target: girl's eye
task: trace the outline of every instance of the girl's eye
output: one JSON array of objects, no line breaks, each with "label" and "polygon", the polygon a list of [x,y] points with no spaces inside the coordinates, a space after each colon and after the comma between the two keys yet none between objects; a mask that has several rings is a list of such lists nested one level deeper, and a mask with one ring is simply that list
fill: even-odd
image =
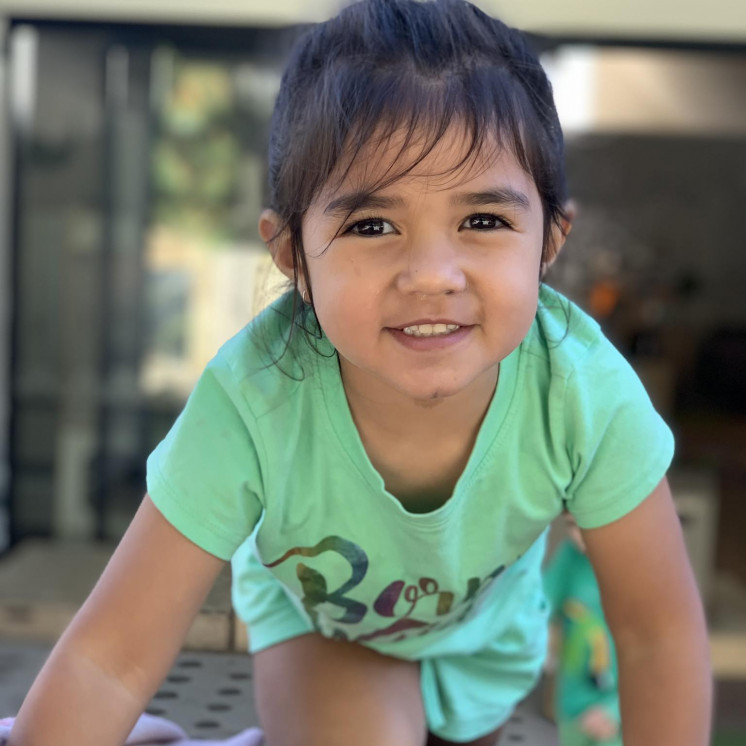
[{"label": "girl's eye", "polygon": [[[357,221],[344,230],[343,234],[351,234],[363,237],[372,237],[390,234],[396,232],[392,225],[387,221],[381,218],[372,217]],[[505,219],[492,214],[475,214],[470,216],[461,224],[460,229],[464,228],[477,231],[491,231],[511,227],[509,222]]]},{"label": "girl's eye", "polygon": [[353,223],[350,227],[345,230],[345,233],[351,233],[355,235],[366,237],[385,235],[395,232],[391,224],[384,220],[379,218],[370,218]]},{"label": "girl's eye", "polygon": [[470,216],[461,224],[460,228],[465,228],[478,231],[487,231],[510,227],[509,223],[505,220],[495,215],[489,214],[476,214]]}]

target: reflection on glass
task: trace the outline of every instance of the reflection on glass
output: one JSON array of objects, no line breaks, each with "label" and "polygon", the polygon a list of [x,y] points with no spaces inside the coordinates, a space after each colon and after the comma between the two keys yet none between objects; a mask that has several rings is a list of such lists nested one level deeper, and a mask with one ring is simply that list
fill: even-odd
[{"label": "reflection on glass", "polygon": [[244,61],[232,62],[183,55],[162,46],[154,56],[156,132],[152,148],[151,170],[153,201],[145,255],[147,285],[146,304],[147,336],[142,360],[140,384],[146,394],[186,397],[202,369],[223,342],[243,327],[273,296],[265,292],[268,284],[279,284],[271,276],[269,256],[257,236],[256,224],[261,206],[266,128],[280,79],[277,71]]}]

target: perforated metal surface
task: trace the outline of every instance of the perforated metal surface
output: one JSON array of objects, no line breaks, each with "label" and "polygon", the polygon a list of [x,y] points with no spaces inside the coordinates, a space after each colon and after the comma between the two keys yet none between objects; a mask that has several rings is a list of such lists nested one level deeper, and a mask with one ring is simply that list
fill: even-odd
[{"label": "perforated metal surface", "polygon": [[[146,711],[164,717],[178,724],[193,738],[212,738],[217,739],[229,737],[257,723],[253,701],[251,657],[242,654],[202,653],[183,653],[179,657],[168,676]],[[17,713],[27,692],[51,650],[49,645],[16,641],[0,641],[0,717],[13,716]]]},{"label": "perforated metal surface", "polygon": [[146,710],[150,714],[162,716],[177,723],[193,738],[219,738],[232,736],[246,728],[258,724],[253,701],[252,686],[253,679],[251,659],[248,655],[225,653],[183,653],[179,657],[166,679]]},{"label": "perforated metal surface", "polygon": [[[148,713],[164,717],[178,724],[193,738],[216,739],[227,738],[258,723],[253,701],[253,683],[252,660],[248,655],[233,653],[182,653],[147,709]],[[50,647],[33,643],[0,642],[0,717],[16,714],[28,689],[49,653]],[[536,713],[536,704],[530,700],[518,708],[506,727],[499,746],[558,746],[555,728]]]},{"label": "perforated metal surface", "polygon": [[558,739],[556,728],[548,721],[542,717],[530,711],[527,706],[523,705],[518,707],[508,723],[500,740],[499,746],[558,746]]},{"label": "perforated metal surface", "polygon": [[[189,653],[181,655],[158,693],[148,707],[147,712],[165,717],[181,725],[192,737],[213,738],[229,736],[258,723],[254,707],[252,688],[253,681],[251,657],[239,654],[202,653]],[[506,728],[499,746],[554,746],[558,743],[555,729],[548,721],[531,711],[531,702],[518,707]]]}]

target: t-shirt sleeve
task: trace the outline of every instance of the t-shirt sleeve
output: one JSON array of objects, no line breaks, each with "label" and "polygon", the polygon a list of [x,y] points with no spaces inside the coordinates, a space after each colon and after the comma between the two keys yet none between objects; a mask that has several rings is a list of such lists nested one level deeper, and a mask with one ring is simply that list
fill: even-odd
[{"label": "t-shirt sleeve", "polygon": [[567,492],[567,506],[581,528],[594,528],[617,520],[639,505],[652,491],[665,475],[673,458],[674,440],[672,432],[654,407],[640,380],[630,365],[606,338],[600,336],[568,379],[565,406],[565,413],[568,430],[568,444],[573,476]]},{"label": "t-shirt sleeve", "polygon": [[242,399],[229,365],[216,357],[205,370],[172,428],[147,460],[147,488],[152,501],[169,522],[190,540],[207,551],[227,561],[246,537],[250,535],[262,511],[261,471],[255,442],[251,433],[251,415]]}]

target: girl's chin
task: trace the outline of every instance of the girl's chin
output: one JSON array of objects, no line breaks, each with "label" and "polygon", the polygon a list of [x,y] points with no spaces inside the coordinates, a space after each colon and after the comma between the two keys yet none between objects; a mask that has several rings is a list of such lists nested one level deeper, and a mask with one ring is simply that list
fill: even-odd
[{"label": "girl's chin", "polygon": [[469,385],[472,381],[460,383],[450,380],[446,382],[438,382],[431,379],[426,381],[409,381],[396,387],[399,392],[415,403],[419,404],[434,403],[438,401],[443,401],[464,393],[469,389]]},{"label": "girl's chin", "polygon": [[396,367],[366,364],[359,360],[356,364],[340,355],[343,381],[352,387],[366,392],[366,398],[395,402],[402,399],[401,404],[409,402],[420,404],[425,403],[435,403],[460,396],[468,397],[470,392],[479,397],[488,393],[491,397],[496,382],[498,366],[496,362],[485,369],[471,370],[459,370],[452,367],[448,370],[438,370],[433,368],[407,371]]}]

